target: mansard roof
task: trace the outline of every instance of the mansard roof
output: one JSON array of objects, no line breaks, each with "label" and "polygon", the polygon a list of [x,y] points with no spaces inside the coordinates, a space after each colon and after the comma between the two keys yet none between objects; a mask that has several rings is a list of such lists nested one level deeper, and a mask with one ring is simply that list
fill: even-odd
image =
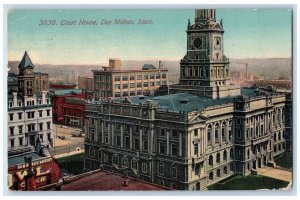
[{"label": "mansard roof", "polygon": [[21,61],[22,62],[20,62],[18,67],[21,68],[34,68],[34,66],[29,56],[26,51],[25,51],[24,55]]}]

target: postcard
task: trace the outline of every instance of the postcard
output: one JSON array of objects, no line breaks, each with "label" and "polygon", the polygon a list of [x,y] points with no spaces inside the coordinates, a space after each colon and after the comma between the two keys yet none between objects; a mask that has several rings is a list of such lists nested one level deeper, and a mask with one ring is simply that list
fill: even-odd
[{"label": "postcard", "polygon": [[187,9],[103,9],[10,9],[7,16],[8,73],[7,78],[7,130],[6,134],[8,162],[7,177],[9,191],[161,191],[271,190],[292,190],[293,180],[292,80],[292,30],[293,8],[209,8],[198,6]]}]

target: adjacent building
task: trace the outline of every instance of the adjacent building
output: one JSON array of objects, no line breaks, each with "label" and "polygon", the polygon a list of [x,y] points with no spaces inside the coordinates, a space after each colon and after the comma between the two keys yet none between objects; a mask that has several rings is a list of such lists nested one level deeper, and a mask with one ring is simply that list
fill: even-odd
[{"label": "adjacent building", "polygon": [[80,89],[62,89],[58,90],[52,90],[50,94],[53,104],[53,122],[57,124],[61,124],[69,126],[77,127],[82,128],[85,124],[85,111],[84,113],[85,108],[84,104],[86,103],[85,98],[86,100],[86,93],[82,92],[84,91]]},{"label": "adjacent building", "polygon": [[34,73],[34,66],[26,51],[18,67],[19,69],[19,73],[17,78],[18,84],[17,91],[12,91],[12,94],[8,94],[8,130],[7,134],[8,146],[8,151],[14,151],[26,147],[35,147],[38,141],[47,146],[52,146],[53,139],[52,126],[52,105],[48,94],[47,88],[44,84],[47,84],[46,80],[48,76],[44,74],[40,74],[39,78],[35,75],[40,73]]},{"label": "adjacent building", "polygon": [[[243,88],[229,85],[229,60],[223,53],[223,27],[222,22],[216,22],[214,9],[200,9],[195,12],[195,24],[188,23],[187,55],[181,60],[180,83],[169,88],[172,94],[161,96],[133,96],[138,94],[128,95],[129,89],[125,95],[113,95],[120,98],[103,99],[86,104],[85,147],[84,169],[88,171],[100,168],[112,171],[178,190],[206,190],[208,186],[234,174],[247,175],[266,165],[274,166],[274,156],[286,151],[290,151],[292,147],[291,126],[291,94],[277,92],[274,88]],[[106,70],[94,72],[95,84],[105,82],[109,76],[111,93],[125,93],[121,89],[124,84],[130,85],[130,72],[115,73]],[[135,82],[144,78],[149,82],[152,78],[144,77],[150,70],[143,70],[136,74],[132,73]],[[102,93],[98,93],[99,97],[104,97],[107,93],[107,89]],[[117,90],[113,90],[117,85],[121,86]],[[136,92],[137,88],[131,90]],[[106,88],[104,83],[102,88]]]},{"label": "adjacent building", "polygon": [[93,70],[94,82],[94,95],[95,99],[98,99],[110,97],[123,97],[139,95],[153,95],[158,88],[163,85],[167,85],[167,79],[168,81],[167,72],[169,71],[160,67],[157,69],[155,66],[147,64],[143,66],[141,70],[121,70],[121,61],[117,59],[110,59],[109,63],[109,67],[105,67],[101,70]]}]

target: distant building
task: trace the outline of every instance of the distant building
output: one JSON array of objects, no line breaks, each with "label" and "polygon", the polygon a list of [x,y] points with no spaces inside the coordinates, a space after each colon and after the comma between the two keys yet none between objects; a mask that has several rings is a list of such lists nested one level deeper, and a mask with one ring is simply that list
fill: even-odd
[{"label": "distant building", "polygon": [[50,89],[52,90],[63,89],[61,90],[70,89],[74,89],[76,88],[76,84],[70,83],[51,83],[50,85]]},{"label": "distant building", "polygon": [[78,88],[81,89],[89,91],[93,91],[92,92],[94,91],[94,81],[93,77],[83,77],[79,76],[78,79]]},{"label": "distant building", "polygon": [[[215,9],[202,9],[196,10],[195,24],[188,23],[188,53],[181,61],[180,84],[169,88],[172,94],[163,96],[133,96],[120,98],[104,99],[86,104],[85,149],[85,158],[84,167],[86,171],[94,170],[98,168],[109,170],[123,174],[124,170],[128,176],[138,178],[145,181],[180,190],[206,190],[208,186],[234,175],[247,175],[264,166],[274,166],[274,156],[292,149],[292,132],[291,127],[292,111],[291,94],[278,92],[270,88],[242,88],[229,85],[229,60],[223,55],[223,24],[216,22]],[[123,75],[116,75],[118,83]],[[125,75],[126,82],[130,75]],[[104,76],[99,82],[106,80]],[[109,80],[115,80],[111,76]]]},{"label": "distant building", "polygon": [[36,73],[33,72],[34,66],[26,51],[19,65],[18,84],[17,92],[13,92],[8,95],[8,134],[7,132],[8,148],[10,152],[25,147],[35,147],[38,140],[44,145],[48,145],[52,146],[53,141],[52,124],[52,107],[50,99],[48,95],[48,91],[40,90],[47,87],[36,88],[42,85],[36,85]]},{"label": "distant building", "polygon": [[158,69],[151,65],[144,65],[142,70],[120,70],[120,63],[110,60],[111,66],[105,67],[101,70],[93,70],[94,82],[94,95],[95,99],[98,99],[110,97],[122,97],[140,95],[154,95],[155,91],[162,85],[167,85],[168,78],[167,76],[168,70],[164,69]]},{"label": "distant building", "polygon": [[85,116],[84,107],[86,96],[86,94],[80,89],[73,89],[63,90],[59,89],[61,90],[52,90],[51,92],[51,96],[53,104],[53,122],[58,124],[62,124],[70,126],[79,127],[83,127],[85,124]]}]

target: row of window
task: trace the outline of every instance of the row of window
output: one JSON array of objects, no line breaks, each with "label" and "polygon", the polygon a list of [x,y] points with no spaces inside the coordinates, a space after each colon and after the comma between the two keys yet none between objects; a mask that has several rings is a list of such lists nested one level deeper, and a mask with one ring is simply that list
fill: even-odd
[{"label": "row of window", "polygon": [[[115,84],[115,89],[127,89],[128,87],[133,88],[149,87],[149,86],[151,87],[156,86],[160,86],[161,84],[161,82],[160,81],[156,81],[156,85],[155,82],[142,82],[144,83],[140,82],[136,84],[134,83],[127,84],[126,82],[126,84],[122,84],[122,87],[121,84]],[[163,85],[166,85],[166,81],[162,81]]]},{"label": "row of window", "polygon": [[[221,155],[222,154],[218,153],[216,155],[216,163],[219,164],[220,164],[221,160]],[[223,153],[223,161],[227,161],[228,159],[227,150],[224,150]],[[208,161],[209,166],[210,166],[212,167],[214,162],[213,161],[213,155],[210,155],[209,158],[209,163]],[[230,159],[233,159],[233,149],[230,149]]]},{"label": "row of window", "polygon": [[[35,105],[34,100],[31,100],[26,102],[26,106],[33,106]],[[13,101],[9,101],[8,103],[8,107],[11,108],[14,106],[13,103]],[[20,107],[22,106],[22,101],[17,101],[17,106]],[[42,100],[40,99],[37,100],[37,105],[41,105],[42,104]],[[50,104],[50,99],[46,99],[46,103],[49,104]]]},{"label": "row of window", "polygon": [[[16,144],[15,143],[16,139],[18,142],[18,146],[23,146],[25,145],[24,141],[24,137],[20,137],[18,138],[11,138],[10,141],[10,146],[11,148],[15,147]],[[43,137],[44,135],[42,134],[40,134],[38,135],[40,142],[44,142],[44,137]],[[48,142],[51,142],[51,133],[47,133],[47,138]],[[34,143],[31,138],[30,143],[32,145],[34,145]]]},{"label": "row of window", "polygon": [[[31,112],[26,112],[27,116],[27,119],[31,119],[35,118],[35,111],[29,111]],[[23,112],[19,112],[17,113],[18,117],[18,120],[22,120],[23,116]],[[9,116],[10,121],[14,121],[14,114],[16,113],[10,113]],[[49,109],[47,110],[46,111],[46,116],[50,116],[51,112],[51,110]],[[43,112],[44,111],[40,110],[37,112],[39,113],[39,117],[43,117]]]},{"label": "row of window", "polygon": [[[129,76],[128,75],[116,76],[115,77],[115,81],[121,81],[122,78],[122,81],[128,81],[128,79],[133,80],[142,80],[143,76],[143,75],[135,75],[133,74]],[[166,74],[161,74],[157,73],[159,74],[144,74],[144,80],[145,79],[150,79],[148,78],[152,79],[156,78],[157,79],[163,78],[164,79],[166,78]]]},{"label": "row of window", "polygon": [[[36,130],[36,129],[35,125],[37,124],[28,124],[27,127],[28,132],[31,132]],[[16,127],[12,126],[10,128],[9,126],[10,136],[16,135],[15,134],[15,128]],[[21,126],[18,126],[18,134],[22,134],[23,132],[23,125],[19,125]],[[44,130],[43,128],[43,124],[45,123],[40,123],[38,124],[39,128],[39,131],[43,131]],[[50,130],[51,128],[51,122],[46,122],[47,128],[47,130]]]}]

